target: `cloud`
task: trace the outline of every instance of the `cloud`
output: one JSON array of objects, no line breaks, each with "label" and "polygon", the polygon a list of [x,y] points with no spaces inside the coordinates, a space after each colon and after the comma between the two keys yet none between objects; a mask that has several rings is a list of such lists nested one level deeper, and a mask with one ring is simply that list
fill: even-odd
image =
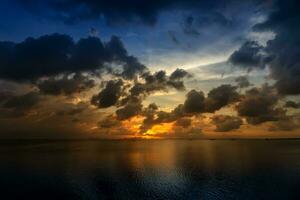
[{"label": "cloud", "polygon": [[246,76],[240,76],[236,78],[235,81],[236,82],[238,87],[241,88],[246,88],[250,86],[251,86],[251,84]]},{"label": "cloud", "polygon": [[288,108],[292,108],[296,109],[300,108],[300,103],[299,102],[297,103],[293,101],[288,101],[285,103],[285,107]]},{"label": "cloud", "polygon": [[247,70],[250,70],[254,68],[264,68],[268,58],[263,51],[264,51],[264,47],[258,44],[258,42],[254,41],[246,41],[239,49],[233,52],[229,58],[229,62],[233,64],[234,65],[249,69]]},{"label": "cloud", "polygon": [[63,105],[63,106],[62,110],[61,110],[57,112],[56,111],[56,115],[61,116],[69,115],[70,116],[78,115],[85,111],[88,108],[89,104],[87,103],[81,102],[75,105],[73,104],[67,104]]},{"label": "cloud", "polygon": [[143,106],[142,106],[141,102],[130,102],[125,105],[125,106],[121,108],[116,111],[117,119],[121,120],[125,120],[140,114],[142,111]]},{"label": "cloud", "polygon": [[41,101],[39,94],[36,92],[30,92],[22,95],[12,95],[6,96],[5,100],[2,100],[2,102],[0,105],[1,118],[2,117],[8,118],[13,117],[21,117],[25,115],[35,106]]},{"label": "cloud", "polygon": [[185,128],[188,128],[191,124],[192,120],[189,118],[184,117],[186,118],[181,118],[177,119],[175,125],[178,126]]},{"label": "cloud", "polygon": [[61,34],[53,34],[51,35],[45,35],[38,38],[28,38],[22,42],[18,43],[6,42],[0,42],[0,78],[15,81],[34,81],[45,76],[51,76],[63,73],[92,72],[105,68],[106,63],[119,63],[123,68],[122,72],[119,75],[127,79],[133,78],[136,73],[140,73],[147,69],[135,57],[128,55],[127,51],[118,37],[112,36],[108,42],[104,43],[97,37],[82,38],[76,44],[70,36]]},{"label": "cloud", "polygon": [[236,87],[229,85],[221,85],[220,87],[214,88],[210,91],[206,98],[202,91],[191,90],[186,94],[186,98],[183,104],[180,104],[173,109],[171,112],[161,111],[157,108],[155,110],[151,110],[151,112],[145,112],[141,114],[146,117],[141,128],[144,133],[146,129],[150,129],[153,125],[163,123],[168,123],[176,121],[175,125],[176,124],[180,126],[180,124],[184,126],[188,126],[190,120],[188,117],[205,113],[209,113],[214,112],[226,106],[239,100],[239,95],[236,91]]},{"label": "cloud", "polygon": [[234,102],[238,101],[239,97],[239,93],[236,90],[237,88],[228,84],[224,84],[226,85],[221,85],[218,87],[214,88],[208,93],[207,97],[205,97],[203,92],[201,91],[191,90],[191,91],[187,93],[185,103],[184,101],[183,108],[184,112],[189,113],[197,113],[214,112]]},{"label": "cloud", "polygon": [[[241,48],[230,56],[229,61],[236,65],[249,68],[250,67],[256,67],[260,68],[265,66],[267,63],[270,70],[270,74],[273,79],[276,80],[275,86],[280,94],[285,95],[295,95],[300,94],[300,75],[300,64],[299,60],[300,52],[299,46],[300,40],[300,14],[299,9],[300,5],[298,0],[278,0],[274,2],[274,9],[263,23],[256,24],[253,28],[254,31],[259,32],[271,31],[275,33],[275,38],[267,42],[266,48],[257,44],[257,42],[253,41],[246,42]],[[263,55],[259,52],[263,51],[266,54],[268,59],[265,60]]]},{"label": "cloud", "polygon": [[205,103],[204,105],[205,98],[204,93],[201,91],[192,90],[186,94],[186,99],[183,105],[184,109],[185,112],[190,113],[200,113],[205,111]]},{"label": "cloud", "polygon": [[235,129],[239,129],[242,124],[242,119],[238,117],[234,116],[222,115],[216,115],[212,117],[212,121],[216,126],[216,131],[219,132],[227,132]]},{"label": "cloud", "polygon": [[273,122],[269,129],[271,131],[290,131],[295,130],[299,128],[300,128],[300,120],[299,116],[286,116],[275,122]]},{"label": "cloud", "polygon": [[186,71],[182,69],[177,68],[176,70],[172,72],[170,76],[170,80],[179,80],[185,78],[189,78],[193,76]]},{"label": "cloud", "polygon": [[239,100],[239,93],[236,91],[237,87],[228,84],[224,84],[216,88],[214,88],[209,92],[205,101],[205,108],[206,112],[214,112],[225,106],[230,104]]},{"label": "cloud", "polygon": [[70,95],[75,93],[79,93],[86,90],[93,88],[95,85],[95,81],[91,79],[87,76],[85,76],[80,73],[77,73],[71,76],[64,74],[63,77],[58,78],[52,77],[45,80],[38,81],[37,86],[39,88],[40,92],[44,94],[55,95],[59,95],[63,94],[66,95]]},{"label": "cloud", "polygon": [[98,122],[98,127],[100,128],[104,128],[109,129],[121,126],[121,122],[118,120],[113,116],[109,116],[107,117],[102,120]]},{"label": "cloud", "polygon": [[101,90],[98,94],[93,96],[91,100],[91,103],[99,108],[105,108],[116,105],[119,99],[122,95],[124,91],[124,83],[121,78],[116,80],[112,80],[108,81],[104,89]]},{"label": "cloud", "polygon": [[248,90],[236,107],[239,116],[246,117],[248,123],[253,124],[258,124],[269,121],[276,121],[285,115],[285,111],[281,108],[276,108],[279,98],[278,94],[275,92],[273,88],[267,85],[264,85],[260,88],[256,88],[256,87]]}]

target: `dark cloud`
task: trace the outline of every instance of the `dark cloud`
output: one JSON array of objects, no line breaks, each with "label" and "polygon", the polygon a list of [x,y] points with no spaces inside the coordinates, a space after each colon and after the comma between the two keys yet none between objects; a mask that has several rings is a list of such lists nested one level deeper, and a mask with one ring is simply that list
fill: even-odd
[{"label": "dark cloud", "polygon": [[179,80],[185,78],[189,78],[193,76],[186,71],[182,69],[177,68],[176,70],[172,72],[170,76],[170,80]]},{"label": "dark cloud", "polygon": [[276,108],[279,98],[279,97],[272,87],[268,86],[269,85],[265,85],[261,88],[253,88],[247,91],[243,98],[241,100],[236,107],[239,115],[245,117],[246,117],[248,123],[253,124],[259,124],[268,121],[276,121],[285,115],[285,111],[281,108]]},{"label": "dark cloud", "polygon": [[96,95],[92,97],[91,103],[99,108],[105,108],[116,105],[119,99],[122,95],[124,91],[124,84],[122,80],[120,79],[116,80],[112,80],[108,81],[104,89],[103,89]]},{"label": "dark cloud", "polygon": [[121,120],[125,120],[140,114],[142,111],[143,106],[142,106],[141,102],[136,102],[138,103],[132,102],[130,102],[125,105],[125,106],[121,108],[116,111],[117,119]]},{"label": "dark cloud", "polygon": [[274,121],[269,129],[271,131],[290,131],[295,130],[299,128],[300,128],[300,120],[299,116],[287,116],[283,117],[279,120],[275,122]]},{"label": "dark cloud", "polygon": [[64,116],[68,115],[72,116],[77,115],[83,112],[87,109],[89,104],[82,102],[79,103],[75,105],[73,104],[67,104],[63,106],[65,107],[61,110],[57,112],[56,111],[56,115],[60,116]]},{"label": "dark cloud", "polygon": [[146,70],[146,67],[140,63],[135,57],[128,55],[127,51],[118,37],[114,36],[107,43],[103,43],[98,37],[91,37],[80,39],[76,44],[70,36],[59,34],[53,34],[51,35],[45,35],[38,38],[28,38],[24,41],[19,43],[4,42],[0,42],[0,78],[17,81],[32,81],[44,76],[51,76],[67,72],[71,73],[78,72],[90,71],[92,72],[104,68],[104,63],[118,63],[122,65],[123,69],[120,75],[128,79],[133,78],[135,74]]},{"label": "dark cloud", "polygon": [[276,34],[275,38],[267,43],[266,47],[262,47],[253,41],[247,42],[237,51],[232,54],[229,60],[234,64],[246,67],[260,67],[265,66],[266,62],[263,58],[260,52],[263,51],[267,56],[267,63],[270,69],[271,77],[277,81],[275,85],[279,93],[285,95],[295,95],[300,94],[300,76],[300,63],[299,61],[300,51],[299,47],[300,43],[300,3],[296,0],[276,0],[274,4],[273,12],[268,16],[267,20],[254,26],[254,31],[260,32],[271,31]]},{"label": "dark cloud", "polygon": [[183,104],[180,104],[176,107],[170,112],[161,111],[156,108],[150,112],[145,112],[141,114],[145,117],[143,124],[141,128],[142,132],[152,127],[153,125],[163,123],[168,123],[176,121],[176,125],[188,126],[189,117],[195,115],[211,112],[218,110],[239,100],[239,95],[236,91],[236,87],[229,85],[222,85],[213,89],[209,92],[207,97],[205,97],[204,93],[201,91],[192,90],[187,93],[186,98]]},{"label": "dark cloud", "polygon": [[113,116],[109,116],[107,117],[102,120],[98,122],[98,127],[101,128],[106,128],[108,129],[117,127],[121,126],[121,122],[118,120]]},{"label": "dark cloud", "polygon": [[175,125],[178,126],[185,128],[188,128],[191,124],[192,120],[189,118],[188,118],[184,117],[186,118],[181,118],[177,120],[176,121]]},{"label": "dark cloud", "polygon": [[55,95],[59,95],[63,94],[68,95],[81,92],[91,88],[95,86],[95,81],[91,79],[87,76],[83,76],[81,73],[77,73],[71,77],[68,76],[70,75],[63,75],[63,77],[57,78],[52,77],[45,80],[39,81],[37,84],[38,89],[39,87],[40,92],[44,94]]},{"label": "dark cloud", "polygon": [[155,92],[161,91],[165,91],[166,92],[170,89],[175,89],[180,91],[185,90],[185,88],[184,83],[182,79],[186,77],[190,77],[189,73],[184,70],[180,69],[176,69],[170,76],[167,75],[165,71],[162,70],[154,73],[148,72],[143,73],[140,78],[144,80],[139,81],[135,81],[133,85],[130,89],[129,91],[129,95],[124,98],[121,103],[123,105],[131,101],[138,101],[142,100],[149,95]]},{"label": "dark cloud", "polygon": [[31,108],[32,107],[38,103],[40,99],[38,93],[36,92],[30,92],[28,93],[23,95],[17,96],[13,96],[8,99],[4,104],[3,107],[8,108],[25,109]]},{"label": "dark cloud", "polygon": [[299,103],[292,101],[288,101],[285,103],[285,107],[288,108],[292,108],[296,109],[300,108],[300,103]]},{"label": "dark cloud", "polygon": [[237,50],[229,57],[229,62],[235,65],[246,68],[250,70],[253,68],[259,67],[260,68],[264,68],[266,63],[270,58],[266,55],[264,51],[264,47],[258,44],[257,42],[253,41],[247,41]]},{"label": "dark cloud", "polygon": [[225,84],[213,89],[209,92],[205,101],[205,111],[208,112],[214,112],[222,108],[223,107],[239,100],[239,93],[236,91],[237,87],[227,84]]},{"label": "dark cloud", "polygon": [[214,88],[208,93],[207,97],[205,97],[203,92],[194,90],[192,90],[186,95],[186,99],[183,105],[183,108],[184,112],[189,113],[197,113],[214,112],[225,106],[237,101],[239,97],[239,95],[237,91],[235,86],[227,85],[221,85],[220,87]]},{"label": "dark cloud", "polygon": [[214,123],[216,126],[216,131],[221,132],[225,132],[230,131],[235,129],[239,129],[242,124],[242,119],[238,117],[234,116],[222,115],[216,115],[212,117],[213,124]]},{"label": "dark cloud", "polygon": [[187,93],[185,102],[184,103],[184,111],[188,113],[200,113],[205,111],[205,97],[203,92],[201,91],[191,90],[191,91]]},{"label": "dark cloud", "polygon": [[250,86],[251,86],[251,84],[246,76],[240,76],[236,78],[235,81],[236,82],[238,87],[241,88],[246,88]]},{"label": "dark cloud", "polygon": [[36,92],[30,92],[22,95],[13,95],[7,96],[5,100],[3,100],[0,106],[0,116],[3,117],[21,117],[25,115],[35,106],[41,101],[39,94]]},{"label": "dark cloud", "polygon": [[118,120],[125,120],[137,115],[142,115],[146,117],[145,122],[151,124],[154,118],[154,114],[158,107],[154,104],[150,104],[148,108],[143,108],[142,102],[146,97],[155,92],[160,91],[167,91],[171,88],[178,90],[184,90],[185,88],[182,79],[190,75],[185,71],[180,69],[176,69],[169,77],[165,71],[159,71],[154,73],[146,72],[142,74],[139,78],[140,80],[137,79],[131,83],[126,85],[122,79],[116,80],[112,80],[108,82],[103,90],[97,95],[93,96],[92,101],[91,99],[92,104],[98,106],[98,108],[106,108],[112,106],[117,106],[116,115]]}]

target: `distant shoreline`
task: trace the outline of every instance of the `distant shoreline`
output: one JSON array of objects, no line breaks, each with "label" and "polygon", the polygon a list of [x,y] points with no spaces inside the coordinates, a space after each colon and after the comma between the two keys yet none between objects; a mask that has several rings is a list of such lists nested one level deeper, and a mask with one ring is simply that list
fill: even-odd
[{"label": "distant shoreline", "polygon": [[162,138],[150,139],[136,138],[116,139],[95,138],[81,139],[49,139],[35,138],[32,138],[28,139],[0,139],[0,144],[7,143],[19,143],[34,142],[38,143],[51,142],[90,142],[92,141],[97,142],[95,141],[104,142],[116,142],[137,141],[156,141],[177,140],[182,140],[191,141],[196,140],[219,141],[247,141],[245,140],[252,141],[268,141],[289,140],[300,140],[300,138]]}]

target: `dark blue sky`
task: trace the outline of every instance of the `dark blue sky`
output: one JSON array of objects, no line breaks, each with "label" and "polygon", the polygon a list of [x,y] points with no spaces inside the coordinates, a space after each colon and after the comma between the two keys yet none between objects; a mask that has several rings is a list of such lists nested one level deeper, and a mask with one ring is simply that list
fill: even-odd
[{"label": "dark blue sky", "polygon": [[0,13],[0,41],[21,41],[28,37],[36,37],[47,34],[56,33],[68,34],[76,40],[89,35],[92,29],[105,41],[112,35],[118,35],[125,44],[129,52],[137,56],[146,64],[157,68],[164,67],[174,68],[179,66],[188,67],[195,67],[202,64],[218,62],[226,59],[231,52],[235,49],[245,40],[250,37],[252,25],[263,18],[267,14],[266,4],[254,1],[249,1],[242,3],[235,1],[229,1],[225,3],[221,1],[212,1],[208,3],[204,1],[167,1],[163,4],[159,1],[134,1],[136,0],[106,2],[89,0],[85,1],[73,1],[69,0],[64,4],[59,5],[59,1],[12,0],[5,0],[1,2]]}]

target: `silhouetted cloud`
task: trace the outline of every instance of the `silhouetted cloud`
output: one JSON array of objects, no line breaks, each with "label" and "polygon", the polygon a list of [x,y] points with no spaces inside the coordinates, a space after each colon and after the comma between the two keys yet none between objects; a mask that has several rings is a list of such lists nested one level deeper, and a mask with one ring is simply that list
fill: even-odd
[{"label": "silhouetted cloud", "polygon": [[205,97],[203,92],[201,91],[191,90],[191,91],[187,93],[185,103],[184,101],[183,107],[185,112],[190,113],[200,113],[205,111]]},{"label": "silhouetted cloud", "polygon": [[214,112],[225,106],[226,106],[234,102],[238,101],[239,97],[239,93],[235,90],[238,89],[234,86],[228,85],[221,85],[220,87],[214,88],[208,93],[207,97],[205,97],[203,92],[201,91],[192,90],[186,95],[186,99],[183,105],[183,108],[184,112],[189,113],[197,113]]},{"label": "silhouetted cloud", "polygon": [[259,45],[254,41],[249,41],[243,44],[241,48],[230,56],[229,61],[236,65],[238,65],[249,68],[256,67],[264,67],[266,63],[268,64],[272,78],[276,80],[275,86],[280,94],[287,95],[295,95],[300,94],[300,75],[300,66],[299,61],[300,51],[299,47],[300,39],[300,14],[299,10],[300,6],[299,1],[295,0],[278,0],[273,2],[275,3],[273,11],[264,22],[255,25],[253,30],[258,32],[271,31],[275,33],[275,38],[267,42],[266,48]]},{"label": "silhouetted cloud", "polygon": [[251,84],[246,76],[240,76],[236,78],[235,81],[236,82],[238,87],[241,88],[246,88],[250,86],[251,86]]},{"label": "silhouetted cloud", "polygon": [[276,121],[280,118],[285,115],[285,111],[281,108],[276,107],[279,99],[279,97],[272,87],[268,86],[269,85],[265,85],[260,88],[253,88],[247,91],[246,92],[246,93],[236,107],[239,115],[243,117],[246,117],[248,123],[253,124],[259,124],[268,121]]},{"label": "silhouetted cloud", "polygon": [[179,118],[178,121],[177,119],[175,125],[178,126],[180,126],[184,128],[188,128],[191,124],[192,120],[189,118],[185,118],[187,117],[183,118]]},{"label": "silhouetted cloud", "polygon": [[260,45],[255,41],[247,41],[237,50],[229,57],[229,62],[235,65],[246,68],[249,70],[259,67],[260,68],[264,68],[266,63],[270,58],[264,53],[264,47]]},{"label": "silhouetted cloud", "polygon": [[0,105],[0,116],[3,117],[7,118],[14,117],[21,117],[25,115],[35,106],[40,102],[40,97],[38,93],[36,92],[31,92],[21,95],[15,95],[7,96],[7,97]]},{"label": "silhouetted cloud", "polygon": [[122,95],[124,91],[123,84],[124,84],[122,80],[120,79],[116,80],[112,80],[108,81],[104,89],[102,89],[99,93],[99,94],[93,96],[91,102],[94,106],[95,105],[99,108],[106,108],[111,106],[116,105],[119,99]]},{"label": "silhouetted cloud", "polygon": [[107,117],[102,120],[98,122],[98,127],[101,128],[108,128],[106,129],[114,128],[120,126],[121,126],[121,122],[118,120],[113,116],[109,116]]},{"label": "silhouetted cloud", "polygon": [[288,101],[285,103],[285,107],[288,108],[294,108],[295,109],[300,108],[300,103],[298,102],[299,103],[292,101]]},{"label": "silhouetted cloud", "polygon": [[216,126],[216,131],[221,132],[227,132],[235,129],[239,129],[242,124],[242,119],[238,117],[234,116],[222,115],[216,115],[212,117],[213,124],[214,123]]},{"label": "silhouetted cloud", "polygon": [[73,105],[75,104],[68,104],[64,105],[64,107],[60,110],[57,112],[56,111],[56,115],[60,116],[64,116],[68,115],[71,116],[78,115],[85,111],[85,109],[86,111],[89,105],[88,103],[80,102],[80,103]]},{"label": "silhouetted cloud", "polygon": [[140,73],[147,69],[135,57],[128,55],[127,51],[118,37],[112,36],[109,42],[103,44],[101,40],[97,37],[82,38],[76,44],[70,36],[61,34],[53,34],[51,35],[45,35],[38,38],[28,38],[24,41],[19,43],[5,42],[0,42],[0,78],[17,81],[32,81],[44,76],[50,76],[68,72],[69,73],[90,71],[95,72],[96,70],[103,69],[105,63],[119,63],[123,68],[122,72],[119,75],[127,79],[133,78],[136,73]]},{"label": "silhouetted cloud", "polygon": [[143,106],[142,106],[141,102],[129,102],[124,106],[116,111],[117,118],[120,120],[125,120],[137,115],[139,115],[142,111]]},{"label": "silhouetted cloud", "polygon": [[40,92],[44,94],[55,95],[62,95],[60,94],[70,95],[75,93],[79,93],[95,86],[95,81],[91,79],[87,76],[83,76],[81,73],[76,73],[76,74],[70,77],[69,76],[71,75],[63,75],[63,77],[55,78],[57,77],[52,77],[45,80],[42,80],[37,83],[37,87],[39,88]]},{"label": "silhouetted cloud", "polygon": [[268,129],[271,131],[292,131],[297,129],[300,128],[300,120],[299,116],[293,115],[295,116],[287,116],[283,117],[277,121],[272,123],[271,127]]},{"label": "silhouetted cloud", "polygon": [[237,87],[227,84],[225,84],[213,89],[209,92],[205,101],[205,108],[206,112],[214,112],[225,106],[230,104],[239,100],[239,93],[236,91]]},{"label": "silhouetted cloud", "polygon": [[157,108],[148,112],[144,113],[145,119],[141,128],[144,131],[152,127],[153,125],[163,123],[176,122],[177,126],[181,124],[187,126],[190,119],[186,117],[188,117],[201,114],[206,113],[214,112],[239,100],[239,95],[236,91],[236,87],[229,85],[222,85],[218,87],[211,90],[206,97],[202,91],[191,90],[186,94],[186,98],[183,104],[180,104],[173,109],[173,110],[169,112],[163,111],[158,110]]}]

